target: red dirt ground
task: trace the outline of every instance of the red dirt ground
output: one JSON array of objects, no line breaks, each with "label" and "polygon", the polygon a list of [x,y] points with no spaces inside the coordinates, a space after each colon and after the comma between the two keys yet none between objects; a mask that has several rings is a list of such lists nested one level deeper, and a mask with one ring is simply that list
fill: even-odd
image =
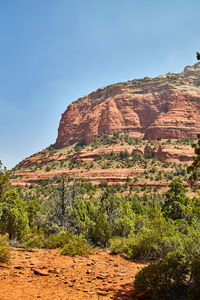
[{"label": "red dirt ground", "polygon": [[[30,250],[20,249],[12,248],[11,265],[7,267],[0,267],[0,300],[32,300],[36,299],[47,300],[71,300],[90,299],[94,300],[121,299],[133,299],[134,290],[133,289],[133,283],[135,275],[145,264],[140,263],[138,264],[124,259],[118,255],[112,255],[106,251],[97,251],[96,254],[85,257],[75,257],[61,256],[58,250],[46,250],[36,249]],[[44,273],[44,275],[38,275],[38,272]]]}]

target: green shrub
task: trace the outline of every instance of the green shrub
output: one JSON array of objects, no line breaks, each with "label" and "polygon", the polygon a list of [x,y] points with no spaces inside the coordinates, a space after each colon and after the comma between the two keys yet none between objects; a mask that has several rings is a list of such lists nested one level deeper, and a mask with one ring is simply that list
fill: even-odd
[{"label": "green shrub", "polygon": [[185,188],[183,185],[183,181],[179,178],[174,180],[169,184],[170,189],[168,191],[167,190],[165,203],[162,209],[165,217],[171,219],[176,220],[184,218],[184,211],[186,208],[186,206],[189,201],[189,197],[187,197]]},{"label": "green shrub", "polygon": [[111,242],[111,250],[116,253],[124,253],[125,256],[130,259],[150,261],[158,259],[163,256],[165,255],[173,248],[168,238],[166,237],[161,238],[158,232],[152,230],[145,233],[141,234],[140,234],[134,237],[130,237],[126,239],[121,239],[121,245],[119,240],[114,240],[114,242]]},{"label": "green shrub", "polygon": [[53,234],[49,236],[46,242],[47,248],[54,249],[58,248],[62,248],[72,240],[76,239],[75,238],[75,236],[71,233],[67,231],[64,231],[57,234]]},{"label": "green shrub", "polygon": [[189,299],[194,300],[198,299],[200,294],[200,256],[198,257],[193,259],[191,265],[191,285],[189,291]]},{"label": "green shrub", "polygon": [[71,240],[66,244],[64,246],[61,253],[63,255],[68,255],[73,256],[78,255],[83,256],[88,255],[93,253],[93,249],[88,245],[87,245],[85,240],[83,238],[79,237],[76,238]]},{"label": "green shrub", "polygon": [[[151,228],[146,230],[146,229],[134,236],[134,237],[130,236],[127,238],[119,238],[111,239],[110,242],[111,251],[114,253],[124,254],[127,258],[136,260],[153,261],[165,256],[169,253],[178,249],[182,254],[184,247],[182,244],[182,236],[178,233],[173,231],[170,227],[168,223],[164,224],[157,222],[156,221],[153,229],[153,222],[152,220]],[[166,225],[170,228],[165,228]]]},{"label": "green shrub", "polygon": [[112,238],[109,242],[110,248],[113,254],[123,254],[126,249],[125,249],[126,247],[126,243],[128,239],[129,238],[114,237],[116,238]]},{"label": "green shrub", "polygon": [[25,246],[28,248],[37,248],[41,249],[42,248],[46,248],[46,242],[45,238],[43,234],[35,234],[31,233],[30,235],[29,233],[27,240],[25,242]]},{"label": "green shrub", "polygon": [[25,204],[23,200],[19,197],[18,193],[13,190],[10,190],[6,195],[2,202],[1,209],[2,211],[0,221],[0,225],[1,229],[2,229],[9,234],[9,239],[16,239],[20,241],[22,241],[25,237],[27,233],[28,229],[28,216],[25,208]]},{"label": "green shrub", "polygon": [[189,271],[188,265],[186,261],[180,256],[176,254],[171,254],[160,260],[145,267],[136,275],[134,285],[136,293],[147,292],[147,290],[150,296],[150,299],[166,299],[164,298],[167,294],[172,296],[168,299],[180,299],[179,296],[185,296],[187,292],[187,278]]},{"label": "green shrub", "polygon": [[8,244],[7,238],[3,236],[0,236],[0,262],[5,263],[9,263],[10,261],[10,248]]},{"label": "green shrub", "polygon": [[47,165],[45,169],[46,172],[49,172],[51,170],[50,166]]},{"label": "green shrub", "polygon": [[188,234],[182,234],[181,238],[182,246],[184,253],[185,256],[191,261],[194,259],[192,258],[198,257],[200,254],[200,234],[199,225],[196,229],[192,226],[187,226],[185,230],[187,230],[186,233]]},{"label": "green shrub", "polygon": [[90,236],[93,242],[98,243],[99,243],[104,246],[106,246],[107,242],[108,242],[112,235],[112,229],[107,216],[105,214],[101,213],[99,213],[98,217],[97,215],[95,226],[92,227],[91,230]]}]

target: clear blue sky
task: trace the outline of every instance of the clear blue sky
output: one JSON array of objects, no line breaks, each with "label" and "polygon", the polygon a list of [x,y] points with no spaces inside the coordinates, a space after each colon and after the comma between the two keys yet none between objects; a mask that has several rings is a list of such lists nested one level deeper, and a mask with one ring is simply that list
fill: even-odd
[{"label": "clear blue sky", "polygon": [[21,160],[55,142],[57,133],[60,117],[70,103],[80,97],[108,84],[149,76],[155,76],[169,72],[181,72],[186,65],[193,65],[196,61],[194,53],[200,49],[200,33],[199,24],[200,4],[199,0],[106,0],[0,0],[0,135],[0,159],[9,169]]}]

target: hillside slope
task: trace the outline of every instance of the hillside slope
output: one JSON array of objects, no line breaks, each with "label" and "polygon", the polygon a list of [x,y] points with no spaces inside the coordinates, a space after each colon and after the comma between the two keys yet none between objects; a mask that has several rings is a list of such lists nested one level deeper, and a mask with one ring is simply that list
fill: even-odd
[{"label": "hillside slope", "polygon": [[103,137],[96,139],[89,145],[80,147],[77,144],[65,147],[61,149],[56,149],[51,146],[32,156],[27,158],[21,162],[13,169],[12,178],[12,184],[23,184],[42,181],[43,180],[52,179],[62,175],[88,179],[93,183],[98,183],[105,181],[111,184],[119,183],[122,184],[127,182],[136,186],[144,186],[142,185],[152,186],[167,187],[169,182],[175,176],[181,175],[186,182],[186,166],[191,163],[194,153],[189,140],[185,139],[181,140],[177,140],[145,141],[139,138],[134,138],[127,134],[120,133],[116,133],[112,136],[103,135]]}]

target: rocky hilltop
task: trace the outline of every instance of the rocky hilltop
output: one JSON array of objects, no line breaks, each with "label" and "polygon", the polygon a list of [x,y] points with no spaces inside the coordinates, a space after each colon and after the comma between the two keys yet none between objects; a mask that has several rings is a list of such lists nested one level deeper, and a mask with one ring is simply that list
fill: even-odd
[{"label": "rocky hilltop", "polygon": [[178,74],[169,73],[155,78],[146,77],[143,79],[137,79],[122,83],[110,85],[104,88],[101,88],[85,97],[79,99],[68,106],[67,110],[63,113],[58,130],[58,136],[55,145],[57,149],[76,143],[82,143],[89,144],[97,137],[99,137],[106,133],[111,135],[116,131],[127,132],[134,137],[141,137],[148,140],[171,139],[177,139],[186,138],[195,139],[200,130],[200,119],[199,115],[200,107],[200,63],[196,63],[193,67],[189,66],[185,67],[184,71]]}]

